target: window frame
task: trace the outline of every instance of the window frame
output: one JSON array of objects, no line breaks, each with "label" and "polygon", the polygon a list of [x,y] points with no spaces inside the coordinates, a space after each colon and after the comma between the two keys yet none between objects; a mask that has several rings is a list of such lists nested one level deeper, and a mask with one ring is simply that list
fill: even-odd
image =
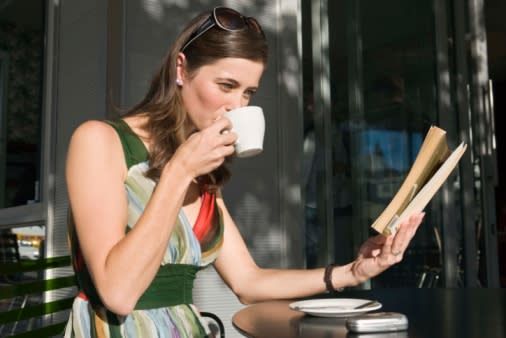
[{"label": "window frame", "polygon": [[41,125],[40,140],[41,144],[40,165],[40,188],[39,199],[33,203],[5,208],[0,208],[0,229],[5,229],[23,226],[27,226],[38,225],[46,227],[46,236],[51,233],[51,224],[50,220],[54,203],[54,183],[51,179],[55,172],[54,161],[54,152],[55,142],[53,130],[56,100],[54,98],[56,85],[56,66],[55,57],[57,49],[57,18],[56,5],[53,1],[45,0],[43,11],[43,46],[42,75],[41,108]]}]

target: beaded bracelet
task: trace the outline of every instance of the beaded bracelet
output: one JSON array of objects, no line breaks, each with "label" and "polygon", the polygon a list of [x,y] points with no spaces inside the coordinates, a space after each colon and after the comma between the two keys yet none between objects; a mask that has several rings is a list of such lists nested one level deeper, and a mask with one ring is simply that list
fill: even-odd
[{"label": "beaded bracelet", "polygon": [[344,290],[344,288],[335,289],[333,286],[331,279],[333,269],[339,265],[337,264],[330,264],[325,268],[324,277],[324,282],[326,286],[326,290],[330,293],[339,292]]}]

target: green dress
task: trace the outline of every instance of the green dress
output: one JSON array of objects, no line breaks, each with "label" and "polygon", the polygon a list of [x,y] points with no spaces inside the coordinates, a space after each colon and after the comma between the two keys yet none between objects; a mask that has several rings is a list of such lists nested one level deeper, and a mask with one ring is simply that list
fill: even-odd
[{"label": "green dress", "polygon": [[[207,336],[198,310],[192,303],[192,292],[195,275],[198,270],[212,263],[216,258],[223,241],[223,220],[219,211],[213,207],[211,217],[205,217],[208,230],[202,238],[196,236],[193,227],[181,209],[158,273],[152,283],[139,300],[133,312],[126,316],[117,315],[106,309],[98,296],[82,257],[71,213],[69,219],[69,240],[71,248],[73,266],[76,276],[79,291],[74,301],[65,332],[65,337],[150,337],[190,338]],[[133,228],[148,202],[157,183],[143,175],[148,168],[148,153],[142,142],[122,119],[106,121],[114,127],[120,137],[129,173],[124,183],[128,202],[128,223],[125,227],[126,232]],[[208,194],[207,199],[212,198],[214,206],[215,195]]]}]

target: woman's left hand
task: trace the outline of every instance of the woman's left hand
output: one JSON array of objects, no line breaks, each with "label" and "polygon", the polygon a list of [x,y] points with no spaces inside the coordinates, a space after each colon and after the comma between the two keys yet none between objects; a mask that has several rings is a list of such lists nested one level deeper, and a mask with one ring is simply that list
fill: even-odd
[{"label": "woman's left hand", "polygon": [[380,234],[370,238],[360,246],[357,258],[352,265],[352,272],[358,284],[359,284],[379,274],[393,265],[401,261],[404,253],[422,221],[425,214],[424,212],[410,216],[410,219],[400,224],[398,231],[393,235],[387,236]]}]

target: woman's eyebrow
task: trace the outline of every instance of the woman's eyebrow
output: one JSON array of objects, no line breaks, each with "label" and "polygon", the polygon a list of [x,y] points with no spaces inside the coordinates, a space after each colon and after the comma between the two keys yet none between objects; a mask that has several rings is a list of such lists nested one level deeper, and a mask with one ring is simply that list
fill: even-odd
[{"label": "woman's eyebrow", "polygon": [[219,77],[221,78],[217,78],[217,81],[226,81],[230,82],[235,85],[239,85],[239,82],[236,80],[232,78],[223,78]]},{"label": "woman's eyebrow", "polygon": [[[226,81],[230,82],[232,86],[238,87],[240,86],[240,82],[232,78],[217,78],[217,81]],[[258,88],[258,86],[250,86],[246,88],[250,90],[257,90]]]}]

